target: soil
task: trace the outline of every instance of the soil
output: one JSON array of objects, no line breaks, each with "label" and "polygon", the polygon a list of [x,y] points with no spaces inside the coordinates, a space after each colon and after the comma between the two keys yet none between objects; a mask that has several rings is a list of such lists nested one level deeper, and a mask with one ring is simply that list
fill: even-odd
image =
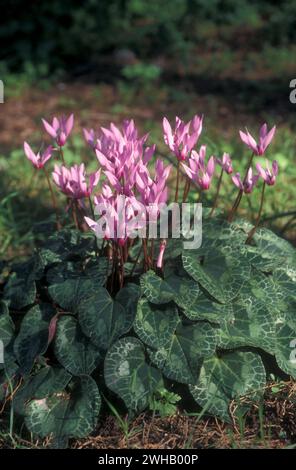
[{"label": "soil", "polygon": [[[275,384],[271,383],[266,388],[262,403],[251,406],[242,423],[233,418],[232,424],[223,423],[219,419],[207,416],[190,416],[180,412],[170,417],[163,417],[153,416],[150,412],[145,412],[129,423],[127,432],[124,432],[118,420],[113,416],[109,415],[101,419],[95,431],[85,439],[73,440],[69,443],[72,449],[167,449],[244,448],[268,448],[273,449],[296,448],[296,385],[294,380]],[[15,438],[18,447],[35,448],[43,448],[50,447],[50,439],[31,442],[21,439]],[[11,440],[3,438],[0,433],[0,448],[12,448]],[[237,403],[233,402],[230,407],[230,414],[234,416]],[[123,416],[122,419],[128,423],[128,418]]]}]

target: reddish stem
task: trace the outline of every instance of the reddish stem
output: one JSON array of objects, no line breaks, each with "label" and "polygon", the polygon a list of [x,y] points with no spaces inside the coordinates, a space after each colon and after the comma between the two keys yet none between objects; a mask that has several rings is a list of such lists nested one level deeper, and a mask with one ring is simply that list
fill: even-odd
[{"label": "reddish stem", "polygon": [[178,159],[177,174],[176,188],[175,195],[175,202],[178,202],[179,189],[180,173],[180,162]]},{"label": "reddish stem", "polygon": [[[243,194],[243,190],[240,189],[237,195],[236,199],[230,212],[228,217],[228,221],[231,222],[239,206]],[[253,159],[255,154],[253,152],[249,160],[248,164],[243,181],[243,185],[245,183],[247,178],[248,172],[252,164]]]},{"label": "reddish stem", "polygon": [[217,206],[217,203],[221,187],[222,180],[224,172],[223,167],[221,170],[220,176],[218,182],[217,189],[215,197],[213,204],[212,211],[211,209],[210,216],[212,216],[213,215],[215,210]]},{"label": "reddish stem", "polygon": [[260,206],[255,224],[253,228],[249,233],[246,242],[246,244],[249,244],[253,237],[257,229],[261,218],[263,206],[264,197],[266,182],[265,184],[265,180],[263,183],[261,197]]}]

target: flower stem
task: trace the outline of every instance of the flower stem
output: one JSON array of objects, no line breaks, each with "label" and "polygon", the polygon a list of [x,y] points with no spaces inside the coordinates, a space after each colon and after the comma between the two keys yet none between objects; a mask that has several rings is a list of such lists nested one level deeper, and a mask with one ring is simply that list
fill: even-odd
[{"label": "flower stem", "polygon": [[144,270],[146,273],[148,267],[149,270],[149,259],[147,251],[147,241],[144,237],[142,240],[142,241],[144,256]]},{"label": "flower stem", "polygon": [[[106,240],[104,239],[103,239],[101,247],[100,255],[103,256],[105,247]],[[109,257],[108,258],[109,260]]]},{"label": "flower stem", "polygon": [[117,252],[116,248],[115,243],[116,242],[112,241],[112,269],[111,278],[110,291],[113,292],[114,284],[114,280],[116,268],[117,258]]},{"label": "flower stem", "polygon": [[43,166],[43,170],[45,174],[48,185],[50,191],[52,202],[53,207],[55,212],[56,218],[56,222],[57,230],[60,230],[61,227],[60,224],[58,212],[56,200],[53,190],[48,173],[45,167],[46,166]]},{"label": "flower stem", "polygon": [[260,206],[255,224],[254,226],[249,233],[246,242],[246,244],[249,244],[253,237],[257,229],[261,218],[263,206],[265,189],[266,184],[265,181],[263,183],[261,197]]},{"label": "flower stem", "polygon": [[[238,208],[242,198],[243,193],[243,189],[239,189],[236,199],[234,203],[230,212],[227,220],[230,222],[232,222],[234,216]],[[255,154],[253,152],[249,160],[245,174],[243,181],[243,185],[245,183],[248,175],[248,172],[252,164],[253,160]]]},{"label": "flower stem", "polygon": [[[95,214],[93,205],[91,200],[91,196],[88,196],[89,206],[90,206],[90,210],[93,220],[95,220]],[[95,237],[95,241],[94,245],[96,257],[98,257],[99,253],[100,249],[99,251],[98,240],[96,236]],[[101,250],[103,255],[103,248],[104,242],[103,240]]]},{"label": "flower stem", "polygon": [[65,162],[63,149],[61,145],[59,148],[62,162],[65,167]]},{"label": "flower stem", "polygon": [[224,172],[223,168],[222,167],[221,171],[217,186],[217,189],[215,197],[213,204],[212,211],[211,209],[210,216],[212,216],[213,215],[215,210],[217,206],[217,203],[221,187],[222,180]]},{"label": "flower stem", "polygon": [[135,261],[131,272],[130,274],[131,278],[133,274],[138,263],[143,247],[143,244],[141,244],[140,249],[138,253]]},{"label": "flower stem", "polygon": [[90,195],[88,198],[89,202],[90,209],[93,220],[95,220],[95,215],[93,206]]},{"label": "flower stem", "polygon": [[153,267],[154,251],[154,239],[151,239],[150,244],[150,255],[152,266]]},{"label": "flower stem", "polygon": [[76,229],[79,230],[78,218],[77,217],[77,211],[76,200],[73,200],[72,203],[72,211],[73,219]]},{"label": "flower stem", "polygon": [[178,202],[179,190],[180,173],[180,162],[178,159],[177,172],[177,178],[176,185],[175,198],[175,202]]},{"label": "flower stem", "polygon": [[186,179],[186,181],[184,189],[183,197],[182,201],[183,203],[186,202],[190,189],[191,183],[192,182],[188,179]]}]

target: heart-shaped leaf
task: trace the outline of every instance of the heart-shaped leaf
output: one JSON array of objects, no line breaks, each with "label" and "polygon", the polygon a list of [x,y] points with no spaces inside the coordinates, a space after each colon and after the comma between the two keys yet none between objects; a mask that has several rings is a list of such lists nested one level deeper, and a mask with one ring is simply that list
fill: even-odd
[{"label": "heart-shaped leaf", "polygon": [[40,304],[30,309],[24,317],[22,321],[19,333],[14,343],[14,352],[18,362],[20,365],[23,373],[25,374],[29,373],[37,357],[45,352],[48,346],[49,328],[50,322],[56,311],[48,304]]},{"label": "heart-shaped leaf", "polygon": [[65,310],[72,312],[76,312],[80,301],[91,295],[95,293],[98,287],[94,281],[83,276],[72,279],[68,279],[64,281],[53,284],[48,288],[49,293],[52,299],[55,303],[59,305]]},{"label": "heart-shaped leaf", "polygon": [[106,258],[96,258],[94,260],[90,260],[87,264],[82,266],[81,262],[72,262],[74,261],[62,262],[56,264],[47,271],[46,277],[49,284],[58,284],[63,282],[69,279],[88,279],[92,281],[96,286],[101,286],[105,284],[107,278],[108,272],[108,264],[110,264]]},{"label": "heart-shaped leaf", "polygon": [[140,282],[143,295],[152,303],[161,305],[169,302],[173,300],[180,308],[190,308],[191,306],[196,300],[200,292],[198,285],[195,281],[186,277],[186,272],[183,277],[173,274],[168,275],[164,281],[151,270],[141,276]]},{"label": "heart-shaped leaf", "polygon": [[204,360],[197,383],[189,387],[194,398],[204,411],[215,416],[218,416],[224,420],[230,422],[229,407],[232,400],[247,395],[254,400],[258,399],[261,395],[266,382],[266,374],[264,366],[259,355],[249,352],[234,352],[224,354],[221,357],[215,356]]},{"label": "heart-shaped leaf", "polygon": [[161,307],[151,304],[147,299],[143,298],[138,303],[137,314],[134,326],[135,331],[142,341],[149,346],[156,349],[166,347],[171,341],[172,336],[175,332],[177,326],[180,322],[180,320],[177,309],[173,304]]},{"label": "heart-shaped leaf", "polygon": [[61,316],[57,323],[57,329],[54,342],[54,351],[57,358],[61,365],[73,375],[90,375],[100,362],[101,358],[99,351],[82,332],[81,328],[77,320],[71,316]]},{"label": "heart-shaped leaf", "polygon": [[36,285],[34,280],[34,276],[27,275],[21,273],[13,272],[10,276],[8,281],[4,288],[4,299],[8,301],[11,308],[19,310],[25,307],[34,303],[36,295]]},{"label": "heart-shaped leaf", "polygon": [[214,354],[217,340],[216,330],[208,323],[200,322],[193,325],[182,325],[177,311],[173,304],[160,307],[152,304],[145,299],[141,299],[138,304],[137,316],[134,325],[135,331],[143,342],[150,348],[148,351],[151,359],[163,372],[169,378],[184,383],[191,383],[198,375],[200,365],[203,357]]},{"label": "heart-shaped leaf", "polygon": [[26,413],[25,422],[27,427],[32,433],[41,437],[52,435],[56,438],[64,441],[65,438],[81,438],[86,436],[92,432],[96,425],[98,416],[100,411],[101,401],[100,395],[96,384],[92,378],[87,376],[73,378],[66,391],[52,394],[46,397],[37,399],[32,399],[26,406]]},{"label": "heart-shaped leaf", "polygon": [[164,304],[169,302],[174,299],[175,292],[171,287],[152,271],[151,270],[146,273],[142,275],[140,280],[141,288],[142,292],[150,302],[157,304]]},{"label": "heart-shaped leaf", "polygon": [[232,313],[229,308],[229,304],[220,304],[210,300],[206,295],[202,294],[189,306],[185,303],[183,309],[185,314],[187,318],[193,321],[200,320],[206,320],[213,323],[220,323],[223,319],[231,317]]},{"label": "heart-shaped leaf", "polygon": [[265,228],[259,228],[256,232],[254,236],[254,240],[261,256],[274,260],[275,265],[286,264],[288,259],[291,264],[296,264],[296,252],[294,247],[287,241],[277,235],[271,231]]},{"label": "heart-shaped leaf", "polygon": [[25,407],[26,403],[33,399],[43,399],[55,393],[63,392],[65,388],[68,384],[71,378],[71,374],[64,369],[58,366],[51,366],[53,367],[45,366],[37,373],[28,377],[18,390],[14,397],[14,408],[17,413],[23,415],[25,414]]},{"label": "heart-shaped leaf", "polygon": [[279,366],[286,374],[290,375],[294,378],[296,378],[296,330],[295,323],[290,322],[283,318],[282,321],[278,321],[276,325],[276,346],[274,352],[277,362]]},{"label": "heart-shaped leaf", "polygon": [[155,389],[162,385],[162,377],[160,372],[146,363],[144,347],[140,341],[132,337],[126,337],[117,341],[110,349],[107,354],[105,359],[104,374],[107,386],[122,399],[129,410],[134,411],[141,411],[147,406],[152,395]]},{"label": "heart-shaped leaf", "polygon": [[[92,295],[81,301],[78,306],[78,314],[79,322],[85,335],[90,338],[93,343],[100,349],[107,349],[118,338],[129,330],[133,321],[135,313],[135,308],[132,308],[132,303],[136,306],[139,293],[132,287],[125,287],[126,291],[121,290],[115,300],[113,300],[106,289],[102,287],[98,287],[94,295]],[[123,302],[126,306],[126,309],[123,305]]]},{"label": "heart-shaped leaf", "polygon": [[219,346],[224,349],[232,349],[238,347],[251,346],[261,348],[273,355],[275,348],[275,331],[276,319],[265,303],[253,297],[231,304],[233,316],[230,320],[222,316],[223,320],[221,324]]},{"label": "heart-shaped leaf", "polygon": [[244,283],[250,278],[250,273],[251,267],[246,257],[243,256],[241,251],[232,247],[226,245],[217,249],[213,248],[210,252],[201,257],[198,250],[187,250],[183,252],[182,256],[184,268],[193,279],[200,283],[203,289],[209,293],[211,297],[222,303],[227,303],[237,296]]},{"label": "heart-shaped leaf", "polygon": [[273,278],[284,294],[284,296],[293,299],[295,302],[296,298],[296,264],[293,266],[289,264],[284,265],[286,266],[282,266],[274,270],[273,274]]},{"label": "heart-shaped leaf", "polygon": [[182,310],[189,309],[193,306],[200,294],[200,291],[198,283],[189,278],[184,270],[183,276],[173,274],[166,277],[165,281],[170,287],[174,292],[174,296],[173,300]]},{"label": "heart-shaped leaf", "polygon": [[174,334],[171,336],[170,341],[167,345],[156,350],[148,349],[149,356],[154,364],[163,371],[164,375],[168,378],[183,383],[192,383],[196,381],[199,375],[199,371],[203,361],[204,357],[211,356],[215,350],[217,342],[217,335],[216,331],[210,324],[203,322],[199,322],[193,325],[185,325],[179,324]]}]

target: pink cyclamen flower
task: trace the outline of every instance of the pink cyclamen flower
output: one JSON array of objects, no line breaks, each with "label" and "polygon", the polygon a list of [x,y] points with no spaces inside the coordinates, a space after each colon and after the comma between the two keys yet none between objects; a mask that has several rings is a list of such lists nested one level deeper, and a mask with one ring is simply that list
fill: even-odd
[{"label": "pink cyclamen flower", "polygon": [[173,132],[169,122],[165,116],[163,120],[163,124],[164,140],[166,144],[175,155],[180,161],[185,161],[189,154],[196,144],[199,138],[202,131],[202,126],[203,118],[195,115],[192,120],[187,123],[183,121],[178,117],[176,117],[175,122],[175,128]]},{"label": "pink cyclamen flower", "polygon": [[241,139],[254,153],[256,155],[263,155],[271,142],[274,136],[276,130],[276,126],[273,126],[271,130],[268,133],[267,123],[263,124],[260,130],[259,141],[258,145],[255,139],[254,139],[247,129],[246,128],[246,133],[239,131]]},{"label": "pink cyclamen flower", "polygon": [[162,161],[158,159],[155,164],[155,176],[153,180],[151,177],[148,168],[144,165],[139,166],[137,170],[136,177],[136,186],[141,196],[141,200],[145,205],[153,204],[157,204],[165,203],[167,199],[168,193],[166,182],[172,168],[172,164],[165,167]]},{"label": "pink cyclamen flower", "polygon": [[24,142],[24,151],[27,157],[37,169],[42,169],[47,161],[51,158],[53,149],[52,146],[48,146],[46,150],[42,153],[38,152],[37,154],[34,153],[30,146],[27,142]]},{"label": "pink cyclamen flower", "polygon": [[42,119],[43,124],[46,131],[52,138],[56,140],[58,146],[60,147],[64,146],[72,130],[74,123],[74,116],[72,113],[67,119],[64,115],[60,118],[54,117],[50,125],[45,119]]},{"label": "pink cyclamen flower", "polygon": [[214,174],[215,168],[215,159],[212,155],[209,159],[207,164],[205,163],[206,151],[206,145],[201,145],[199,153],[193,150],[189,159],[189,166],[182,163],[183,168],[190,179],[194,181],[199,185],[202,190],[208,190],[210,187],[212,178]]},{"label": "pink cyclamen flower", "polygon": [[162,240],[160,244],[159,254],[157,260],[157,268],[161,269],[163,266],[163,258],[166,247],[167,242],[165,241],[167,240]]},{"label": "pink cyclamen flower", "polygon": [[247,194],[252,192],[259,178],[259,175],[253,175],[253,173],[252,168],[249,168],[246,179],[243,181],[241,180],[240,173],[236,173],[236,175],[232,176],[232,180],[235,185],[236,186],[242,191]]},{"label": "pink cyclamen flower", "polygon": [[86,180],[85,167],[83,163],[82,164],[73,166],[69,169],[64,166],[55,165],[54,170],[52,174],[54,182],[61,191],[68,196],[75,199],[80,199],[85,197],[89,197],[92,193],[95,187],[98,183],[100,178],[100,170],[96,171],[89,175],[89,179],[88,184]]},{"label": "pink cyclamen flower", "polygon": [[278,164],[276,160],[274,160],[272,164],[272,168],[270,169],[268,162],[267,160],[266,163],[266,167],[265,171],[259,163],[256,164],[256,166],[257,170],[259,174],[265,182],[266,184],[271,186],[275,184],[277,173],[278,175]]},{"label": "pink cyclamen flower", "polygon": [[97,221],[85,216],[85,220],[88,225],[96,234],[97,238],[110,239],[116,241],[121,247],[125,244],[128,238],[135,238],[139,233],[147,224],[145,206],[138,201],[134,196],[130,197],[127,197],[123,195],[114,195],[110,196],[107,185],[104,192],[94,198],[95,206],[95,212],[99,217]]},{"label": "pink cyclamen flower", "polygon": [[147,148],[146,143],[148,135],[141,137],[138,135],[138,131],[133,120],[125,121],[120,129],[111,122],[110,128],[101,128],[101,132],[98,139],[93,131],[88,131],[85,135],[90,143],[95,149],[96,155],[112,187],[118,192],[130,196],[133,194],[133,189],[135,185],[138,168],[148,164],[152,157],[155,150],[155,145]]},{"label": "pink cyclamen flower", "polygon": [[224,152],[222,158],[223,159],[216,159],[217,162],[221,167],[227,174],[231,174],[233,172],[232,161],[229,154]]}]

